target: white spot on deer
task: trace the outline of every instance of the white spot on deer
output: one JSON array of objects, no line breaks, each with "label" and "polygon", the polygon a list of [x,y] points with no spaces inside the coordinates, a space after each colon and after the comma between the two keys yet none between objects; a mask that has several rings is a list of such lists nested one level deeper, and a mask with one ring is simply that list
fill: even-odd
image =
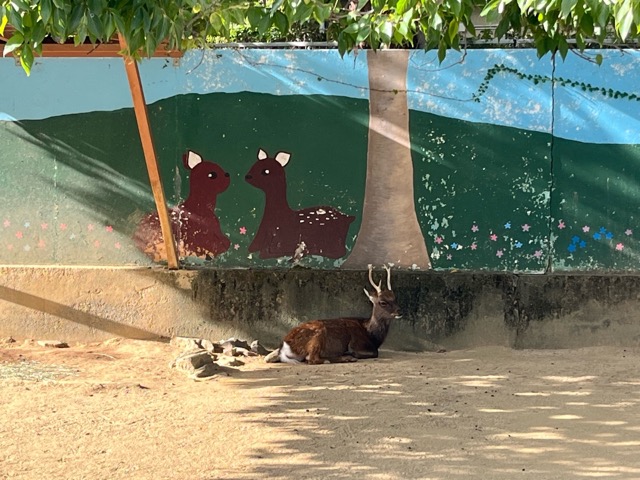
[{"label": "white spot on deer", "polygon": [[327,212],[323,209],[318,209],[316,213],[319,214],[326,214]]}]

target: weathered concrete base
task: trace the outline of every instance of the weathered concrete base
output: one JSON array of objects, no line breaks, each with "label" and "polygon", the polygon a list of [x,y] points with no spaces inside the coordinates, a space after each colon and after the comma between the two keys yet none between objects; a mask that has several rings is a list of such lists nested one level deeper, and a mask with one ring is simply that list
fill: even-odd
[{"label": "weathered concrete base", "polygon": [[[158,340],[180,335],[219,340],[233,336],[249,340],[258,339],[267,346],[276,347],[285,331],[302,321],[340,316],[369,316],[371,307],[362,290],[369,286],[366,272],[302,270],[190,270],[172,271],[144,268],[88,268],[0,267],[0,337],[47,339],[55,338],[66,342],[102,340],[117,336]],[[441,346],[455,348],[483,345],[503,345],[518,348],[558,348],[599,345],[640,346],[640,275],[522,275],[485,273],[393,272],[393,286],[405,315],[393,325],[384,349],[433,350]]]}]

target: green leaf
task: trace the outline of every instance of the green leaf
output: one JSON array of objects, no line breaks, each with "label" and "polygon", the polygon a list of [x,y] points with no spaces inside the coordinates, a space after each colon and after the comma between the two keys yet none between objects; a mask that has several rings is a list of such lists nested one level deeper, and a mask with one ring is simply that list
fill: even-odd
[{"label": "green leaf", "polygon": [[384,21],[379,27],[379,35],[383,43],[388,44],[390,43],[392,38],[393,32],[393,24],[389,21]]},{"label": "green leaf", "polygon": [[7,16],[3,15],[1,18],[0,23],[0,35],[4,35],[4,31],[6,26],[8,22],[8,20]]},{"label": "green leaf", "polygon": [[270,16],[265,14],[260,20],[258,24],[258,32],[260,36],[263,36],[271,26],[271,18]]},{"label": "green leaf", "polygon": [[628,0],[624,0],[621,2],[619,2],[615,5],[620,8],[616,8],[614,16],[615,16],[616,30],[621,39],[624,41],[628,35],[633,20],[633,16],[631,12],[631,2]]},{"label": "green leaf", "polygon": [[452,44],[458,36],[459,32],[459,25],[458,21],[454,19],[450,23],[448,29],[448,35],[449,43]]},{"label": "green leaf", "polygon": [[566,58],[569,48],[567,41],[564,37],[559,37],[558,40],[558,50],[563,60]]},{"label": "green leaf", "polygon": [[356,38],[356,43],[364,42],[369,36],[371,32],[371,27],[367,24],[362,27],[358,32]]},{"label": "green leaf", "polygon": [[440,41],[438,49],[438,58],[440,63],[442,63],[446,57],[447,51],[447,46],[445,42],[444,41]]},{"label": "green leaf", "polygon": [[11,53],[19,49],[23,46],[24,42],[24,38],[21,33],[15,32],[13,36],[9,38],[4,47],[3,56],[6,56]]},{"label": "green leaf", "polygon": [[28,45],[24,45],[24,47],[21,52],[20,57],[21,66],[28,76],[30,75],[31,69],[34,59],[34,55],[32,49]]},{"label": "green leaf", "polygon": [[353,23],[349,25],[343,30],[344,33],[353,34],[357,33],[359,29],[359,25],[357,23]]},{"label": "green leaf", "polygon": [[576,5],[577,4],[577,0],[562,0],[561,9],[561,14],[562,18],[567,18]]},{"label": "green leaf", "polygon": [[42,19],[42,20],[45,24],[48,23],[51,17],[52,11],[52,4],[51,0],[41,0],[40,5],[40,15]]},{"label": "green leaf", "polygon": [[287,18],[285,14],[279,11],[276,11],[273,18],[273,23],[276,28],[285,36],[289,29],[289,23]]},{"label": "green leaf", "polygon": [[596,64],[600,66],[601,65],[603,61],[603,57],[602,54],[598,54],[595,56],[595,60]]}]

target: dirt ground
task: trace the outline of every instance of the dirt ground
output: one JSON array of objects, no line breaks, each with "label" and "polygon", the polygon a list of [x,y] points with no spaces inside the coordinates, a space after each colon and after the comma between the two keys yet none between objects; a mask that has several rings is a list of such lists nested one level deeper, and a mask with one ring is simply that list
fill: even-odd
[{"label": "dirt ground", "polygon": [[196,382],[167,366],[178,352],[169,344],[118,340],[57,350],[19,343],[0,347],[0,479],[322,479],[345,478],[376,479],[499,479],[640,478],[640,349],[602,348],[522,352],[496,346],[439,353],[382,352],[380,358],[348,364],[314,366],[267,364],[259,358],[210,380]]}]

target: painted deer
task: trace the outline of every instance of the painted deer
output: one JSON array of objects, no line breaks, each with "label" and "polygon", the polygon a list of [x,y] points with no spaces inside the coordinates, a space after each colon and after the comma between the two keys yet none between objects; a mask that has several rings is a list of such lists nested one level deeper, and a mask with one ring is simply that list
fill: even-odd
[{"label": "painted deer", "polygon": [[[217,196],[228,188],[230,182],[229,173],[225,172],[218,164],[203,160],[202,156],[193,151],[189,150],[183,156],[184,167],[190,171],[189,179],[190,189],[188,198],[182,203],[170,211],[173,233],[178,242],[178,250],[181,257],[192,256],[204,258],[210,258],[227,251],[230,245],[230,241],[224,234],[221,229],[219,220],[215,212]],[[162,239],[158,214],[154,212],[144,217],[138,226],[135,236],[136,242],[139,248],[155,261],[166,259],[166,253]]]},{"label": "painted deer", "polygon": [[[249,248],[250,252],[260,251],[260,258],[269,258],[307,254],[320,255],[331,258],[340,258],[346,254],[345,243],[349,228],[355,217],[343,213],[331,206],[319,206],[296,210],[291,209],[287,200],[287,186],[285,168],[291,158],[288,152],[279,152],[272,158],[261,148],[257,155],[257,160],[245,177],[247,182],[265,193],[265,208],[259,228]],[[305,252],[295,252],[302,248]]]},{"label": "painted deer", "polygon": [[280,362],[291,363],[301,363],[305,361],[309,364],[334,363],[350,362],[359,359],[374,358],[378,357],[378,349],[384,341],[390,328],[391,321],[401,317],[394,293],[391,288],[391,278],[390,267],[384,266],[387,273],[387,290],[381,290],[381,280],[376,286],[372,277],[372,266],[369,264],[369,280],[375,291],[371,293],[365,289],[365,293],[373,305],[373,310],[370,318],[353,318],[347,317],[325,320],[315,320],[303,323],[294,328],[285,336],[278,355]]}]

